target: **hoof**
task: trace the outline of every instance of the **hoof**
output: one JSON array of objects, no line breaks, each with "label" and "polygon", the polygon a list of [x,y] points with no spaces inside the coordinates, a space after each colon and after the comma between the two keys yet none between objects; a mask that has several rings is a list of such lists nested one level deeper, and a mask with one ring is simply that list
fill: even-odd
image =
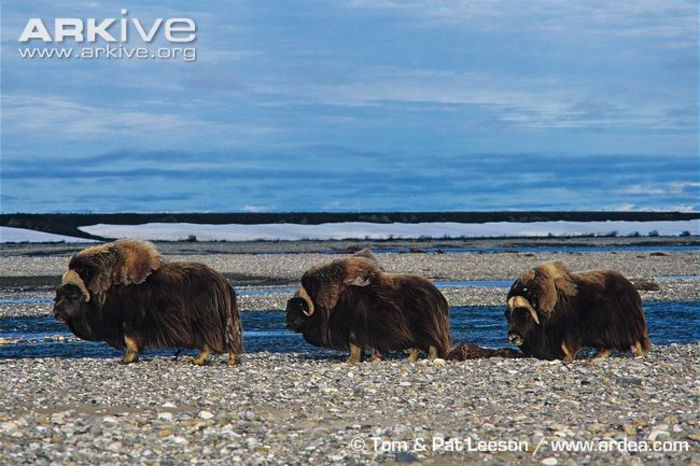
[{"label": "hoof", "polygon": [[407,359],[409,362],[414,363],[418,360],[419,354],[419,350],[416,348],[415,348],[410,351],[408,356]]}]

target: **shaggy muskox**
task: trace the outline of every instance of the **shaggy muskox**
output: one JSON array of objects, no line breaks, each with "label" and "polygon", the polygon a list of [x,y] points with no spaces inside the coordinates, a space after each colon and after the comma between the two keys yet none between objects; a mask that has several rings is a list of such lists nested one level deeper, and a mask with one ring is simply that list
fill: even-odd
[{"label": "shaggy muskox", "polygon": [[203,365],[211,352],[228,353],[228,364],[235,364],[237,355],[242,352],[242,333],[235,292],[223,276],[203,264],[184,262],[165,262],[151,244],[135,240],[119,240],[114,242],[88,248],[73,256],[61,284],[57,289],[53,311],[56,318],[66,323],[75,336],[92,341],[105,341],[112,347],[126,350],[122,360],[124,364],[136,362],[140,351],[147,347],[197,348],[201,351],[194,360],[194,364]]},{"label": "shaggy muskox", "polygon": [[419,276],[389,273],[382,270],[376,258],[369,251],[363,250],[348,258],[335,260],[327,264],[316,266],[304,273],[299,291],[287,303],[286,325],[289,330],[303,334],[304,339],[311,344],[351,352],[347,363],[354,364],[360,362],[365,346],[372,347],[372,361],[381,359],[382,353],[410,349],[409,360],[414,361],[418,358],[419,350],[425,351],[431,359],[438,357],[445,358],[450,350],[449,309],[446,299],[432,283]]},{"label": "shaggy muskox", "polygon": [[640,356],[651,349],[640,297],[634,286],[621,274],[608,270],[601,270],[573,273],[561,261],[541,265],[524,273],[513,284],[507,296],[506,317],[509,323],[508,339],[520,347],[525,355],[548,359],[563,359],[571,362],[581,347],[591,347],[599,350],[595,358],[606,358],[614,348],[623,351],[631,350]]}]

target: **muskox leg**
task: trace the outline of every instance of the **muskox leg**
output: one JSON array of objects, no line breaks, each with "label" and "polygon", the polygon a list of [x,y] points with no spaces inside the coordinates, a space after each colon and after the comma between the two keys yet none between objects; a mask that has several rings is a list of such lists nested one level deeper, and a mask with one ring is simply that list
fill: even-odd
[{"label": "muskox leg", "polygon": [[381,360],[382,356],[381,352],[376,348],[373,348],[372,351],[371,356],[369,361],[372,362],[377,362]]},{"label": "muskox leg", "polygon": [[433,345],[429,346],[428,357],[431,360],[433,360],[437,358],[438,356],[438,351],[436,346],[431,346]]},{"label": "muskox leg", "polygon": [[359,346],[357,346],[351,343],[350,346],[350,356],[348,360],[347,359],[347,363],[351,365],[355,365],[361,361],[362,354],[363,348]]},{"label": "muskox leg", "polygon": [[125,335],[124,340],[126,348],[126,351],[121,361],[122,364],[129,364],[138,361],[138,346],[136,340],[132,337]]},{"label": "muskox leg", "polygon": [[407,358],[409,362],[415,362],[418,360],[419,354],[419,349],[417,348],[412,348],[409,353],[408,358]]},{"label": "muskox leg", "polygon": [[613,350],[608,348],[606,349],[600,349],[593,358],[591,362],[598,362],[604,360],[608,358],[612,351]]},{"label": "muskox leg", "polygon": [[237,354],[232,351],[228,353],[227,365],[229,366],[233,366],[236,365],[237,361]]},{"label": "muskox leg", "polygon": [[205,365],[207,359],[210,354],[210,349],[208,345],[204,344],[200,350],[200,352],[197,357],[196,356],[193,360],[194,365]]},{"label": "muskox leg", "polygon": [[568,363],[572,362],[574,358],[574,354],[571,350],[567,345],[565,341],[561,344],[561,348],[564,354],[564,362]]},{"label": "muskox leg", "polygon": [[637,357],[644,357],[645,354],[643,348],[642,344],[639,340],[630,348]]}]

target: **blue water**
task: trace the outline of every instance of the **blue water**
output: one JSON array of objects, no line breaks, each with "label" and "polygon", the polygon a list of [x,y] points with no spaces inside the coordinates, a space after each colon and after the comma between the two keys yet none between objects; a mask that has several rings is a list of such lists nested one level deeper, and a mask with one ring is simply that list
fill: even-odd
[{"label": "blue water", "polygon": [[[118,357],[121,353],[111,348],[107,344],[75,340],[66,327],[51,316],[35,317],[10,317],[0,318],[0,339],[12,338],[11,342],[0,346],[0,358],[33,358],[56,357],[70,358],[83,357]],[[289,332],[284,327],[285,313],[276,311],[242,312],[245,351],[249,353],[264,351],[281,353],[299,352],[318,357],[337,357],[339,353],[308,345],[300,335]],[[695,343],[700,337],[700,302],[650,302],[645,305],[651,340],[656,345],[675,343]],[[469,306],[452,308],[451,313],[451,328],[453,341],[468,341],[489,347],[510,346],[506,339],[507,328],[502,306]],[[148,350],[143,357],[157,355],[174,355],[174,350]],[[60,336],[68,339],[64,341],[59,341]]]},{"label": "blue water", "polygon": [[51,298],[28,297],[24,298],[0,298],[0,304],[50,304],[53,302]]}]

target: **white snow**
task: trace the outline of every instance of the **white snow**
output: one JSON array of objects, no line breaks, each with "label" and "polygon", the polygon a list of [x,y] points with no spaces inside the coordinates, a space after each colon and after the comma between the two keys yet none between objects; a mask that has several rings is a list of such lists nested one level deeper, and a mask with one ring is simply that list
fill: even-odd
[{"label": "white snow", "polygon": [[92,242],[92,240],[43,232],[34,230],[19,228],[0,226],[0,243],[41,242]]},{"label": "white snow", "polygon": [[411,238],[508,237],[519,236],[536,237],[549,236],[607,235],[617,231],[617,236],[624,236],[638,232],[643,237],[654,231],[663,236],[675,236],[686,230],[693,235],[700,234],[700,219],[680,221],[652,221],[648,222],[634,221],[573,222],[567,221],[516,223],[507,222],[473,223],[438,222],[428,223],[387,223],[347,222],[312,225],[290,224],[258,224],[254,225],[232,224],[221,225],[178,223],[150,223],[138,225],[120,225],[102,224],[80,227],[82,231],[107,238],[120,238],[129,237],[150,240],[178,241],[193,236],[199,241],[226,241],[328,239],[366,239]]}]

